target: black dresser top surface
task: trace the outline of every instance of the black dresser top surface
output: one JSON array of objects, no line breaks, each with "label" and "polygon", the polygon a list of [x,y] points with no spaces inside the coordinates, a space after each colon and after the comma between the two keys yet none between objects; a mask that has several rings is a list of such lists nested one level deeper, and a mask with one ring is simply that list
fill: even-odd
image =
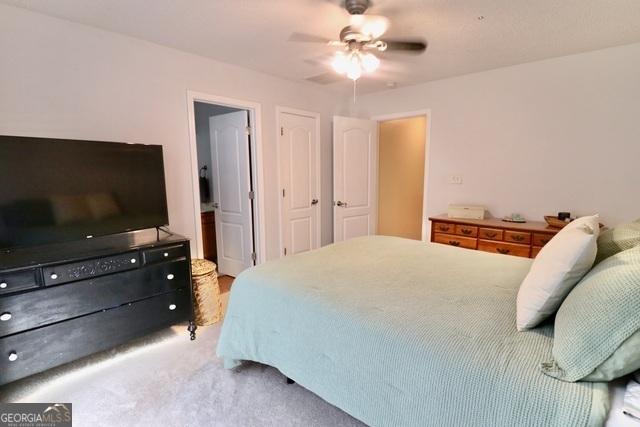
[{"label": "black dresser top surface", "polygon": [[159,239],[155,229],[150,229],[78,241],[61,243],[28,248],[20,248],[0,254],[0,270],[9,270],[21,268],[37,267],[49,264],[56,264],[79,260],[99,257],[126,251],[150,248],[188,242],[188,238],[175,234],[169,234],[160,230]]}]

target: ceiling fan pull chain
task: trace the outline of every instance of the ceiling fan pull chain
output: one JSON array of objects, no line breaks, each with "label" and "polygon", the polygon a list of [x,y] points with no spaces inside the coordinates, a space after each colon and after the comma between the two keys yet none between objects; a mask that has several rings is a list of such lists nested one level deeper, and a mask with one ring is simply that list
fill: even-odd
[{"label": "ceiling fan pull chain", "polygon": [[356,103],[356,90],[357,80],[353,80],[353,100],[354,106]]}]

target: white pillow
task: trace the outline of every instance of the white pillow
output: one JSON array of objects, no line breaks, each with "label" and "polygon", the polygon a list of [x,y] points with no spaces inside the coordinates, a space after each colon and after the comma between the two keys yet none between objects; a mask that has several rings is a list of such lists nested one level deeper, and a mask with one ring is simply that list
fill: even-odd
[{"label": "white pillow", "polygon": [[599,233],[599,215],[578,218],[564,228],[544,246],[535,259],[528,274],[521,285],[517,297],[517,329],[521,331],[532,328],[557,311],[565,297],[579,281],[592,268],[597,252],[597,240]]}]

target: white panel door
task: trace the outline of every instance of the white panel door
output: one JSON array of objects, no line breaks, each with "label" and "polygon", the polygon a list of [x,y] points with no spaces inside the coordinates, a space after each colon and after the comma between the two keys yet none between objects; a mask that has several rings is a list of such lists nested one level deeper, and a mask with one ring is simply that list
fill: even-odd
[{"label": "white panel door", "polygon": [[360,236],[375,234],[377,223],[377,158],[378,154],[377,125],[375,121],[335,116],[333,124],[334,181],[334,241],[340,241]]},{"label": "white panel door", "polygon": [[209,118],[212,155],[213,202],[215,209],[215,221],[218,264],[218,270],[221,275],[235,276],[245,269],[253,265],[252,255],[253,251],[252,213],[250,195],[249,138],[248,131],[248,112],[240,111],[211,117]]},{"label": "white panel door", "polygon": [[318,141],[316,119],[312,117],[282,112],[278,114],[281,127],[278,144],[280,172],[281,195],[281,225],[282,255],[288,255],[308,251],[319,247],[320,232],[319,211],[319,194]]}]

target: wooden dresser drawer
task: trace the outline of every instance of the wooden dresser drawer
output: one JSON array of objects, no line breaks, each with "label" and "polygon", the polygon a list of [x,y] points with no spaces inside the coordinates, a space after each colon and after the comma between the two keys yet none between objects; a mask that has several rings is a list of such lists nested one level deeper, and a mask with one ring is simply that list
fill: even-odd
[{"label": "wooden dresser drawer", "polygon": [[455,226],[455,234],[470,237],[477,237],[478,231],[478,227],[459,224]]},{"label": "wooden dresser drawer", "polygon": [[503,240],[503,230],[499,229],[489,228],[480,228],[479,231],[478,236],[480,239],[497,240]]},{"label": "wooden dresser drawer", "polygon": [[128,270],[138,268],[139,264],[139,253],[136,251],[129,252],[113,256],[89,260],[74,263],[51,266],[43,268],[44,282],[46,286],[56,285],[90,278]]},{"label": "wooden dresser drawer", "polygon": [[529,245],[531,242],[531,233],[511,230],[504,230],[504,242],[512,242],[525,245]]},{"label": "wooden dresser drawer", "polygon": [[538,253],[541,251],[542,247],[537,246],[533,246],[531,250],[531,258],[533,258],[537,257]]},{"label": "wooden dresser drawer", "polygon": [[189,283],[189,267],[187,261],[181,260],[126,272],[104,276],[48,288],[43,288],[29,292],[0,298],[0,314],[4,315],[0,322],[0,336],[4,336],[110,308],[129,302],[188,287]]},{"label": "wooden dresser drawer", "polygon": [[101,312],[89,316],[85,316],[22,333],[0,338],[0,385],[71,361],[98,351],[104,350],[131,339],[139,337],[189,318],[191,305],[189,292],[185,290],[168,293]]},{"label": "wooden dresser drawer", "polygon": [[545,245],[552,239],[554,235],[552,234],[534,233],[533,236],[532,242],[533,246],[537,246],[541,247]]},{"label": "wooden dresser drawer", "polygon": [[435,242],[449,245],[453,246],[466,248],[471,249],[476,249],[477,240],[474,238],[465,237],[453,235],[439,233],[435,233],[434,238]]},{"label": "wooden dresser drawer", "polygon": [[511,255],[523,257],[529,257],[530,253],[530,247],[527,245],[516,244],[510,243],[493,241],[479,240],[478,243],[478,250],[489,252],[502,254],[507,255]]},{"label": "wooden dresser drawer", "polygon": [[0,295],[37,287],[38,286],[37,273],[36,269],[30,269],[28,270],[24,270],[4,273],[0,273]]},{"label": "wooden dresser drawer", "polygon": [[173,246],[158,248],[148,249],[143,251],[142,254],[145,266],[147,264],[167,261],[181,258],[187,255],[186,245],[175,245]]},{"label": "wooden dresser drawer", "polygon": [[455,224],[440,222],[436,222],[432,225],[434,226],[434,231],[437,233],[444,233],[455,234]]}]

